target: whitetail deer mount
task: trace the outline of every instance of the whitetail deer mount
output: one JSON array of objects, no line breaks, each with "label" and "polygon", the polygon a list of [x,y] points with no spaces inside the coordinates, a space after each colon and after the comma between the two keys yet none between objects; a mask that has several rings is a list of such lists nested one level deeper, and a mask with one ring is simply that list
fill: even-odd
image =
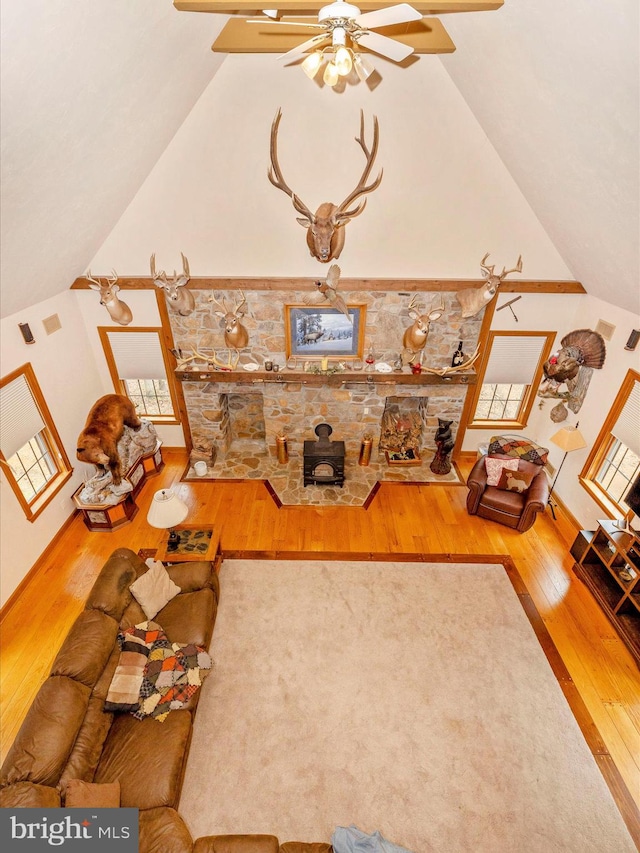
[{"label": "whitetail deer mount", "polygon": [[117,294],[120,290],[119,284],[117,286],[118,276],[114,269],[111,276],[107,276],[105,283],[91,276],[91,272],[89,269],[84,277],[90,282],[89,287],[93,290],[98,291],[100,295],[100,304],[104,305],[108,312],[112,320],[122,325],[126,325],[130,324],[133,318],[132,312],[127,304],[118,298]]},{"label": "whitetail deer mount", "polygon": [[416,307],[417,293],[411,300],[408,307],[409,317],[415,322],[405,330],[402,343],[403,347],[401,358],[403,365],[413,364],[425,346],[429,331],[431,322],[440,318],[444,312],[444,304],[441,297],[438,304],[433,306],[427,311]]},{"label": "whitetail deer mount", "polygon": [[522,258],[520,254],[515,267],[509,270],[503,267],[503,271],[498,275],[494,273],[495,265],[489,266],[485,263],[490,253],[486,253],[481,262],[482,273],[486,280],[481,287],[471,288],[457,292],[457,298],[462,308],[462,317],[466,319],[474,316],[495,297],[499,286],[509,273],[522,271]]},{"label": "whitetail deer mount", "polygon": [[155,284],[164,290],[167,301],[171,309],[182,316],[189,316],[195,310],[195,299],[193,293],[185,288],[190,278],[190,272],[187,258],[181,253],[183,265],[183,271],[180,275],[174,270],[173,278],[169,280],[166,273],[162,270],[156,273],[155,264],[155,254],[151,255],[150,264],[151,274]]},{"label": "whitetail deer mount", "polygon": [[223,319],[224,329],[224,338],[226,346],[230,349],[240,349],[244,348],[248,345],[249,337],[248,331],[241,321],[246,313],[246,299],[242,291],[240,291],[240,299],[231,310],[227,307],[226,300],[222,296],[222,305],[212,293],[208,301],[218,306],[222,310],[215,310],[215,315]]},{"label": "whitetail deer mount", "polygon": [[366,163],[359,181],[354,190],[338,205],[327,202],[322,203],[314,214],[298,197],[285,182],[279,165],[277,151],[277,135],[282,114],[279,108],[271,126],[270,151],[271,166],[268,173],[268,177],[271,183],[290,197],[296,211],[302,215],[296,220],[307,229],[307,242],[311,255],[324,264],[339,257],[345,242],[344,226],[353,218],[361,213],[365,208],[367,199],[360,198],[376,189],[382,180],[383,170],[370,184],[366,183],[374,163],[378,148],[379,130],[377,117],[373,116],[373,138],[371,148],[367,146],[364,137],[364,115],[361,109],[360,134],[356,139],[366,157]]}]

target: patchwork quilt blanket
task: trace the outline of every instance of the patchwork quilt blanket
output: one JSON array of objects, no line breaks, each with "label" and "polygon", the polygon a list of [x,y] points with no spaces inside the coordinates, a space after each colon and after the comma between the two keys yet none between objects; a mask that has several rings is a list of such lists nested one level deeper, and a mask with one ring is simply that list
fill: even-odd
[{"label": "patchwork quilt blanket", "polygon": [[[148,621],[121,632],[118,637],[121,653],[120,667],[126,667],[129,673],[121,672],[120,677],[128,675],[128,688],[130,692],[129,697],[109,695],[104,710],[129,710],[138,720],[150,716],[162,722],[172,710],[184,707],[200,687],[204,678],[212,668],[212,661],[205,649],[194,644],[171,643],[160,625],[152,621]],[[133,674],[131,657],[134,650],[137,657],[138,672]],[[116,671],[112,688],[119,675]],[[134,690],[137,696],[131,695]]]}]

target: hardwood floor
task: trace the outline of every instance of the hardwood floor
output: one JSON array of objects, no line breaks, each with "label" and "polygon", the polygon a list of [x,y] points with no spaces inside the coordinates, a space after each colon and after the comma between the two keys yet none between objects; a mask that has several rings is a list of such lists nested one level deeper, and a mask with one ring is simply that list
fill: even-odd
[{"label": "hardwood floor", "polygon": [[[1,756],[5,755],[67,631],[81,609],[98,572],[113,549],[124,546],[134,549],[158,547],[164,534],[147,526],[146,515],[154,491],[173,484],[190,508],[188,522],[220,525],[222,553],[260,552],[265,557],[295,556],[296,552],[320,552],[331,554],[414,554],[510,555],[599,733],[596,759],[604,765],[613,761],[636,804],[640,806],[640,669],[585,586],[574,576],[569,548],[576,531],[560,513],[556,523],[548,512],[524,535],[465,513],[466,490],[463,486],[431,484],[418,485],[382,484],[369,508],[278,507],[262,482],[179,482],[187,461],[185,451],[164,450],[165,469],[145,485],[137,500],[141,510],[129,525],[111,533],[89,533],[78,516],[55,540],[15,602],[3,612],[0,627],[0,666]],[[460,469],[465,476],[469,466],[461,462]]]}]

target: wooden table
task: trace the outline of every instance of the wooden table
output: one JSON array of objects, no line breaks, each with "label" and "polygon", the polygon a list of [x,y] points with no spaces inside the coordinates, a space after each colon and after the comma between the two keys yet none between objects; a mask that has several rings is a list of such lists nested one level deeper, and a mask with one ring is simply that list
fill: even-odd
[{"label": "wooden table", "polygon": [[200,524],[183,524],[174,528],[180,539],[177,549],[169,550],[168,543],[168,536],[155,554],[155,559],[165,562],[199,561],[203,560],[216,561],[219,551],[220,534],[218,529],[211,526]]}]

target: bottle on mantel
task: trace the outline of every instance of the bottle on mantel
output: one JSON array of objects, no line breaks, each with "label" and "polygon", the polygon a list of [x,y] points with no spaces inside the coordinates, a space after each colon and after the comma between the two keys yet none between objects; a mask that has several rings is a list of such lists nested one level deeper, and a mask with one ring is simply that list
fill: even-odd
[{"label": "bottle on mantel", "polygon": [[454,353],[452,359],[452,367],[455,367],[461,364],[465,361],[465,356],[462,349],[462,341],[460,341],[458,347]]}]

